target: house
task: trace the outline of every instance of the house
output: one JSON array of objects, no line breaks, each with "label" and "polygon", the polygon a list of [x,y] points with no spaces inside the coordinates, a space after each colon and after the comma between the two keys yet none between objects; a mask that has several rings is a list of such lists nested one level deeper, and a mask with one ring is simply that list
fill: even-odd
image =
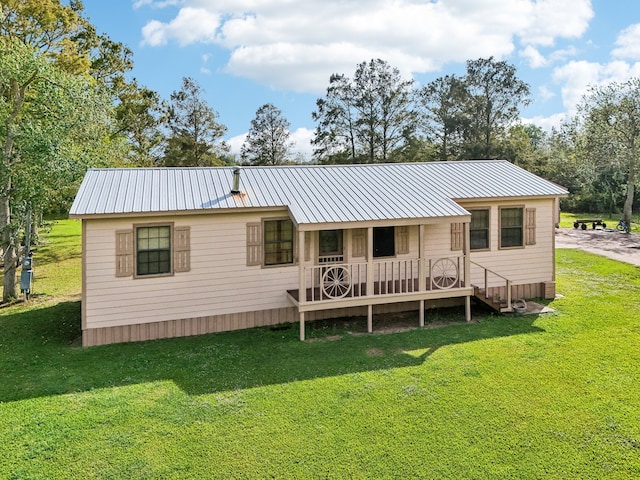
[{"label": "house", "polygon": [[555,294],[555,228],[559,199],[569,192],[504,160],[396,164],[305,166],[136,169],[94,169],[87,172],[69,215],[82,220],[82,325],[84,346],[199,334],[289,322],[299,322],[301,340],[305,337],[305,322],[323,318],[366,314],[371,332],[373,313],[418,310],[420,326],[424,323],[425,310],[440,305],[460,305],[470,321],[472,298],[507,312],[516,298],[552,298]]}]

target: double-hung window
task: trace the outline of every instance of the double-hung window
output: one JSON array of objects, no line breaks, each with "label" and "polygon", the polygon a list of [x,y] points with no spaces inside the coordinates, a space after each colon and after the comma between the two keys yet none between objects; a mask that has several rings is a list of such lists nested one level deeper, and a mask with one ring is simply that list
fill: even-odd
[{"label": "double-hung window", "polygon": [[294,230],[292,221],[289,219],[279,219],[275,220],[264,220],[264,266],[287,264],[292,264],[294,261]]},{"label": "double-hung window", "polygon": [[502,207],[500,210],[500,248],[523,247],[524,245],[524,237],[523,232],[524,228],[523,219],[523,213],[524,209],[521,207]]},{"label": "double-hung window", "polygon": [[471,215],[470,230],[470,246],[471,250],[485,250],[490,248],[489,238],[489,209],[479,209],[475,210],[470,210]]},{"label": "double-hung window", "polygon": [[171,274],[171,226],[146,226],[136,228],[136,276]]}]

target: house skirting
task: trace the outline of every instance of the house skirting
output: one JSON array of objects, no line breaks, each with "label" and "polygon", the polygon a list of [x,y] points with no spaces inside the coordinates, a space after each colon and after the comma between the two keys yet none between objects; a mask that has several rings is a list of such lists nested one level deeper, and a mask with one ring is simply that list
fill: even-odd
[{"label": "house skirting", "polygon": [[[298,322],[299,316],[296,306],[284,308],[172,320],[168,321],[84,329],[82,333],[82,345],[86,347],[116,343],[143,341],[167,338],[182,337],[280,324]],[[555,282],[543,282],[532,284],[511,286],[513,298],[553,298],[555,294]],[[367,316],[367,306],[361,306],[306,312],[305,321],[312,321],[333,318],[361,316]],[[419,302],[408,302],[374,305],[374,314],[396,313],[419,310]],[[465,298],[451,298],[425,301],[425,309],[429,309],[463,305]]]}]

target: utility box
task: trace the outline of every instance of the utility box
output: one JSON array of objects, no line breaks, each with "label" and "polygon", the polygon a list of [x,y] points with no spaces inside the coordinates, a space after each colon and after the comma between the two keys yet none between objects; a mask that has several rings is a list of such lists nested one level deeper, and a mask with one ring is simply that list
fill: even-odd
[{"label": "utility box", "polygon": [[25,293],[26,298],[30,292],[33,275],[33,261],[32,257],[24,257],[22,261],[22,268],[20,280],[20,284],[21,292]]}]

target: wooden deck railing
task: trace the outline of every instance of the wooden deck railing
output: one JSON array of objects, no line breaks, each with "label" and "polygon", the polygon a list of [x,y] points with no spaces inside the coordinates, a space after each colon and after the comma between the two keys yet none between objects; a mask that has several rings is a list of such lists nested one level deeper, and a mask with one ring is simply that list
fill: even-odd
[{"label": "wooden deck railing", "polygon": [[417,259],[378,260],[371,263],[325,263],[308,267],[304,269],[307,302],[313,302],[371,295],[394,295],[424,291],[445,290],[464,287],[464,256],[460,256]]}]

